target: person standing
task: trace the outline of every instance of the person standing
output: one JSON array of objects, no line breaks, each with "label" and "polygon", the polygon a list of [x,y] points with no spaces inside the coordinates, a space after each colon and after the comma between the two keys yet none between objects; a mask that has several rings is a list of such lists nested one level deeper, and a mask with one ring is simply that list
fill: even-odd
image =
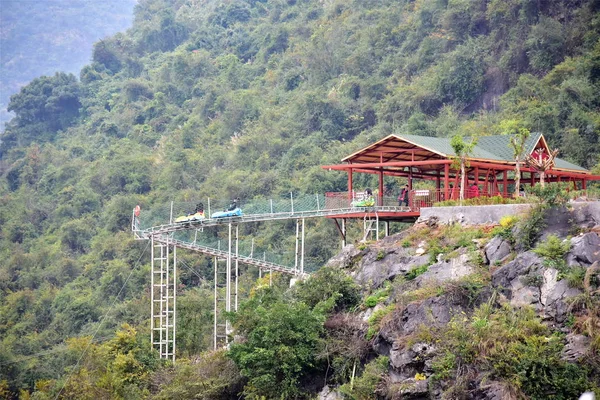
[{"label": "person standing", "polygon": [[470,197],[473,198],[479,197],[480,194],[478,185],[474,182],[473,183],[470,188]]},{"label": "person standing", "polygon": [[402,205],[408,206],[409,202],[409,188],[408,183],[402,190],[398,198],[399,204],[399,206],[404,206]]}]

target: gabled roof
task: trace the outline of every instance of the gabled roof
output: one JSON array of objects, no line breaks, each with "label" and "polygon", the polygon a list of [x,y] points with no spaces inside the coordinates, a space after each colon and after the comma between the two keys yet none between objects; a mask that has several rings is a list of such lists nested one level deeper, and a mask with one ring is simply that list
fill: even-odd
[{"label": "gabled roof", "polygon": [[[388,135],[388,136],[346,157],[341,161],[352,163],[362,163],[379,162],[382,158],[384,162],[397,161],[411,161],[414,156],[414,161],[424,161],[430,159],[444,159],[457,157],[450,143],[452,139],[425,136],[407,135]],[[473,160],[492,162],[506,164],[515,164],[513,151],[510,145],[510,135],[481,136],[468,159]],[[549,151],[545,139],[541,133],[532,133],[525,143],[525,154],[531,154],[538,147],[543,147]],[[556,157],[554,169],[582,172],[590,172],[586,169]]]}]

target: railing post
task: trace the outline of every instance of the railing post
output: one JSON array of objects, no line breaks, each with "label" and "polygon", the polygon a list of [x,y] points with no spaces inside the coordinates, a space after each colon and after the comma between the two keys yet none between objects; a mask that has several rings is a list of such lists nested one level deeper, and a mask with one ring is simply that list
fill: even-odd
[{"label": "railing post", "polygon": [[272,215],[273,213],[273,201],[274,200],[270,199],[270,209]]},{"label": "railing post", "polygon": [[316,196],[317,206],[317,211],[320,211],[319,196],[317,192],[315,195]]},{"label": "railing post", "polygon": [[173,201],[171,201],[170,210],[170,224],[174,223],[173,222]]},{"label": "railing post", "polygon": [[293,215],[294,211],[294,207],[293,196],[293,192],[290,192],[291,206],[291,212]]},{"label": "railing post", "polygon": [[208,206],[208,216],[210,219],[211,213],[211,211],[210,198],[207,198],[208,202],[207,200]]}]

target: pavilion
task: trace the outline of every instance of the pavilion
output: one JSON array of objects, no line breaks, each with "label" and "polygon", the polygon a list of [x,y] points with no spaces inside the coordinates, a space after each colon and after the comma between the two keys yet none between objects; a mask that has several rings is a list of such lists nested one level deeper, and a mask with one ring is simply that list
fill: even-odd
[{"label": "pavilion", "polygon": [[[457,188],[460,184],[460,169],[454,166],[456,155],[450,143],[450,138],[443,138],[409,135],[396,136],[392,134],[342,159],[343,164],[322,166],[323,169],[346,171],[348,175],[348,191],[353,192],[353,173],[375,174],[379,176],[379,205],[384,192],[383,176],[407,177],[410,190],[414,179],[418,179],[435,181],[436,188],[446,200],[450,198],[450,184]],[[514,178],[508,176],[508,171],[515,171],[515,158],[509,145],[510,135],[481,136],[468,158],[467,181],[480,186],[482,195],[499,195],[505,197],[513,194],[508,192],[510,185],[514,185]],[[592,174],[589,170],[556,157],[553,166],[545,172],[545,182],[570,182],[574,189],[586,189],[588,180],[600,180],[600,176]],[[542,133],[532,133],[526,142],[524,154],[541,154],[544,158],[551,152]],[[533,186],[539,177],[538,172],[521,162],[521,182]]]}]

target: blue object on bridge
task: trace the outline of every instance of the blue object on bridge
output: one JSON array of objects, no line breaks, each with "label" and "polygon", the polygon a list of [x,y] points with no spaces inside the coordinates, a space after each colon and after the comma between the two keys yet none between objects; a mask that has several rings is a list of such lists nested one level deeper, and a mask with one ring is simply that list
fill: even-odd
[{"label": "blue object on bridge", "polygon": [[228,211],[216,212],[211,215],[211,218],[218,218],[235,217],[242,216],[242,210],[239,208],[235,208],[234,210]]}]

